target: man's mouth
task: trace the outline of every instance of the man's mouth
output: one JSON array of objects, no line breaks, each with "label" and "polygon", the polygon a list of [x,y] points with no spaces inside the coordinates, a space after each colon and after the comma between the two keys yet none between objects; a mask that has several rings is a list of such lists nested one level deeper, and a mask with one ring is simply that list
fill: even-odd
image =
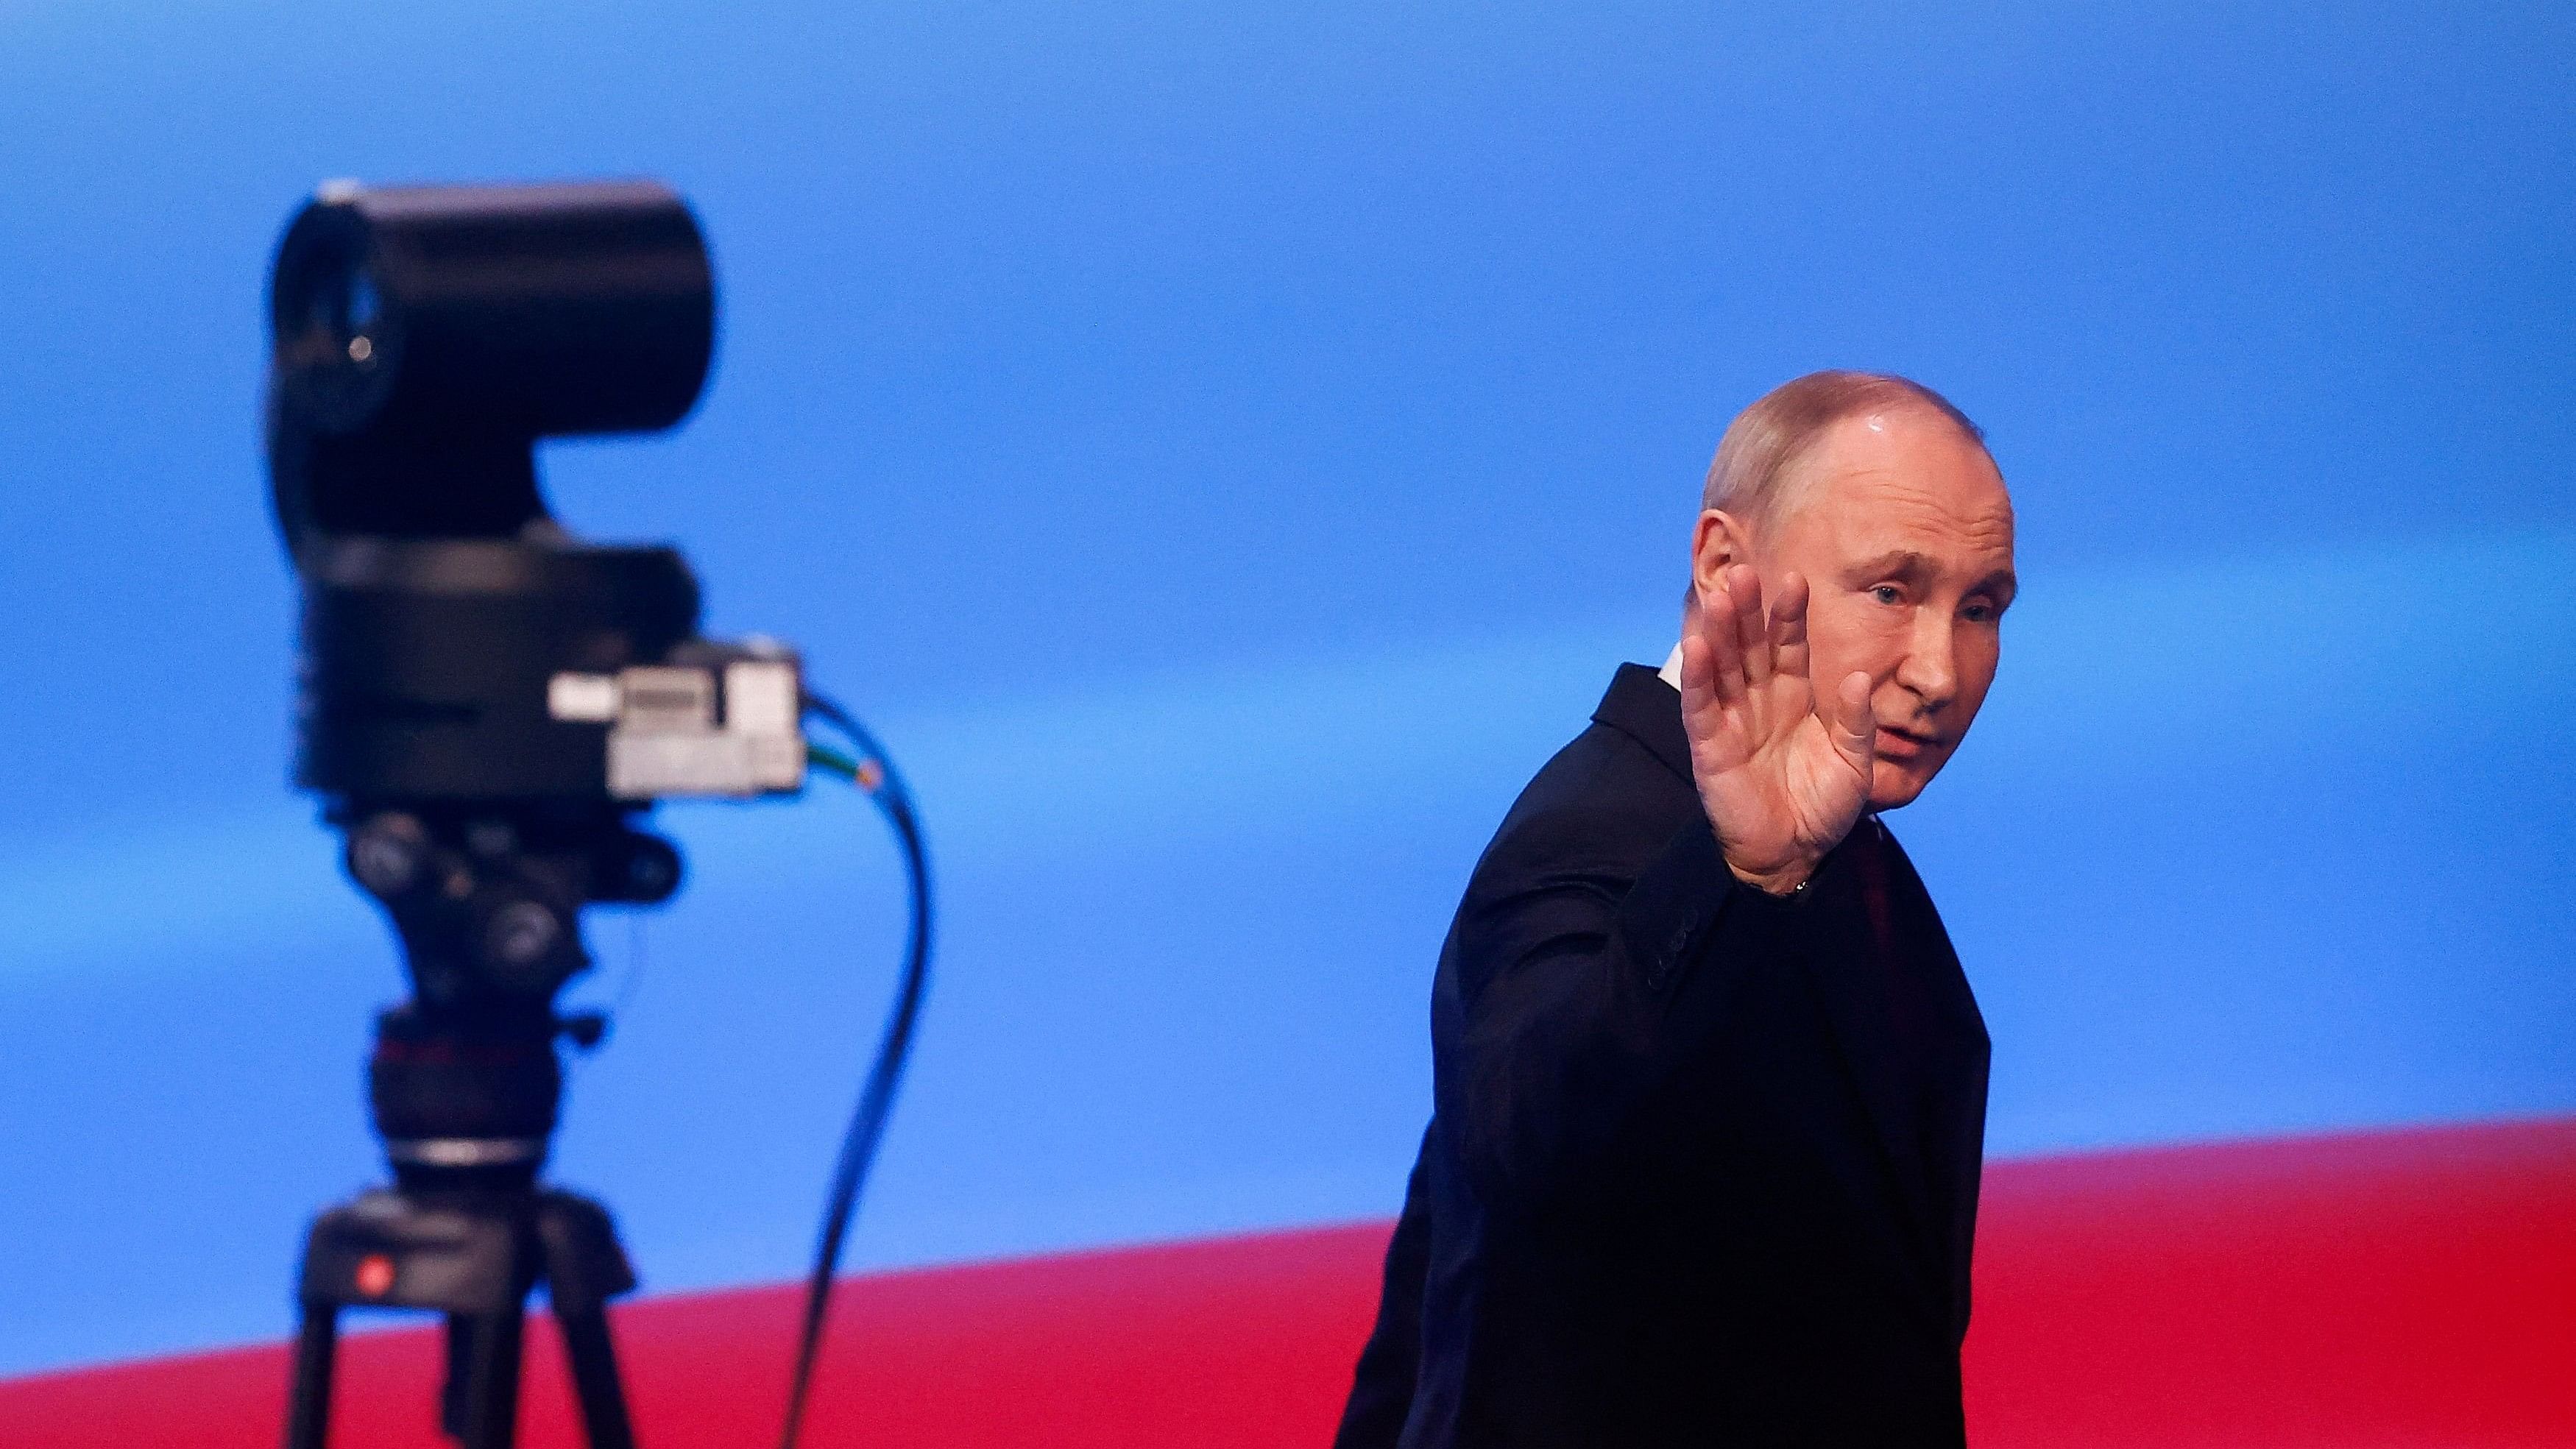
[{"label": "man's mouth", "polygon": [[1877,727],[1876,749],[1879,756],[1895,760],[1908,760],[1936,747],[1940,743],[1937,735],[1882,724]]}]

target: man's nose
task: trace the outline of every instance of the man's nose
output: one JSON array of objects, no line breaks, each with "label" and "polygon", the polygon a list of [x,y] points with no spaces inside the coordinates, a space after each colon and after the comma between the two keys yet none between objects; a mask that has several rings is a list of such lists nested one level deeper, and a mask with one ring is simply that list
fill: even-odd
[{"label": "man's nose", "polygon": [[1896,682],[1917,697],[1920,711],[1933,714],[1946,707],[1957,694],[1958,681],[1953,634],[1949,611],[1924,608],[1916,610],[1906,655],[1896,671]]}]

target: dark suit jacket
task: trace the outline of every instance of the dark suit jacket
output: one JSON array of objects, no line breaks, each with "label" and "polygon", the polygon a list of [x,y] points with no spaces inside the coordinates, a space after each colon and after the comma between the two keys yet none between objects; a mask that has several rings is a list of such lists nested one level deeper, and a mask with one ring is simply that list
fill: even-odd
[{"label": "dark suit jacket", "polygon": [[1724,864],[1693,787],[1677,694],[1649,668],[1623,666],[1587,728],[1532,780],[1477,865],[1442,952],[1432,993],[1435,1105],[1387,1260],[1380,1317],[1356,1372],[1338,1449],[1485,1449],[1489,1446],[1960,1445],[1959,1350],[1968,1319],[1970,1254],[1981,1157],[1989,1039],[1931,901],[1892,836],[1867,816],[1797,896],[1781,901],[1736,881]]}]

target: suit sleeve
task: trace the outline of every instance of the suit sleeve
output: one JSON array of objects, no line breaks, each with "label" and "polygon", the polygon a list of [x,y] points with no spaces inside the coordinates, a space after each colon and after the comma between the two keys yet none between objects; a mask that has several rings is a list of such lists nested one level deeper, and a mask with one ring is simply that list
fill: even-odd
[{"label": "suit sleeve", "polygon": [[1408,1178],[1403,1208],[1385,1255],[1379,1313],[1354,1370],[1353,1385],[1331,1449],[1391,1449],[1401,1437],[1417,1382],[1421,1343],[1421,1324],[1431,1229],[1426,1163],[1432,1129],[1426,1128],[1423,1147]]},{"label": "suit sleeve", "polygon": [[1713,833],[1697,813],[1640,864],[1586,844],[1617,837],[1617,825],[1578,815],[1533,821],[1481,868],[1452,933],[1449,967],[1434,1007],[1438,1105],[1470,1182],[1490,1201],[1528,1201],[1548,1195],[1607,1148],[1640,1099],[1705,1037],[1732,979],[1759,953],[1780,951],[1783,925],[1803,907],[1740,883],[1725,865]]}]

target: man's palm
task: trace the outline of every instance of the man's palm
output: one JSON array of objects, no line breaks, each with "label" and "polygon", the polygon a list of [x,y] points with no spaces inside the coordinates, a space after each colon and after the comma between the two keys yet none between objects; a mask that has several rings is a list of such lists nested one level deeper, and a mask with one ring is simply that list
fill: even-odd
[{"label": "man's palm", "polygon": [[1796,573],[1785,576],[1779,598],[1766,617],[1755,571],[1741,566],[1728,570],[1724,587],[1706,590],[1687,622],[1683,644],[1683,716],[1699,795],[1732,870],[1765,889],[1792,889],[1847,834],[1867,804],[1874,753],[1868,675],[1856,672],[1842,680],[1828,719],[1818,711],[1809,673],[1805,621],[1808,587]]}]

